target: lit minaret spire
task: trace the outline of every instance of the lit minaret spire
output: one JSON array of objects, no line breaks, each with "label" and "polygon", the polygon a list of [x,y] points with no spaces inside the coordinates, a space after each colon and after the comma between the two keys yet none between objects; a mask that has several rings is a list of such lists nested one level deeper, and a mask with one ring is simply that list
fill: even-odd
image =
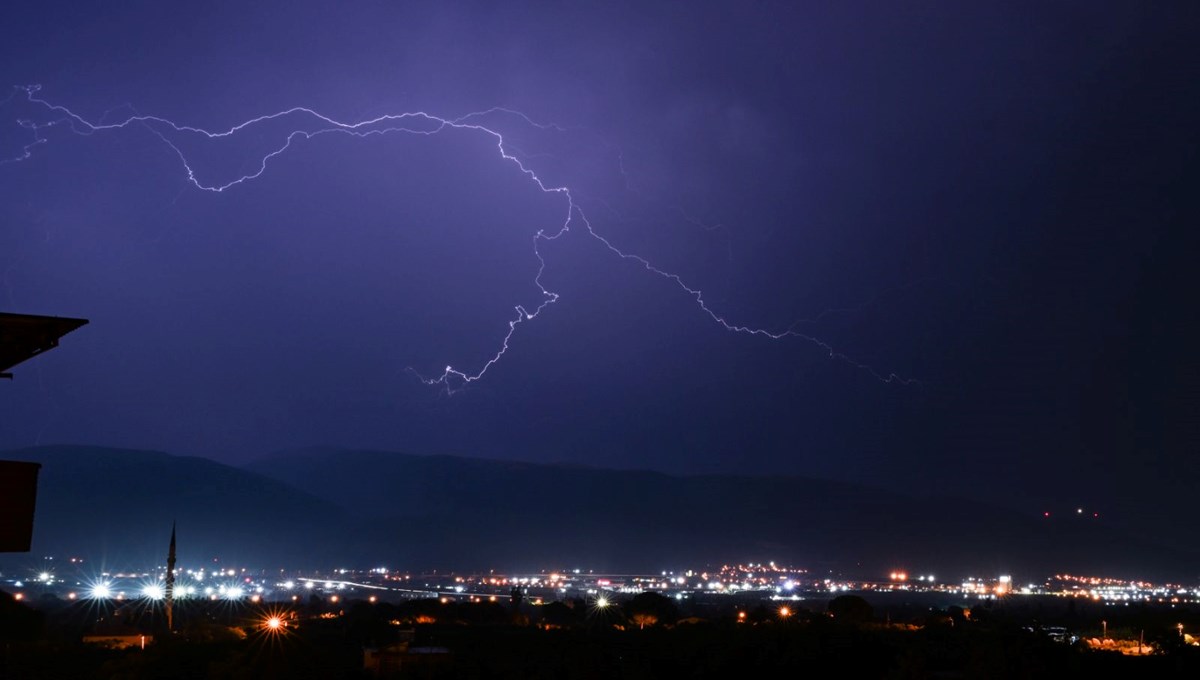
[{"label": "lit minaret spire", "polygon": [[173,522],[167,562],[167,571],[165,581],[165,609],[167,621],[167,628],[169,632],[173,627],[173,605],[174,573],[176,558],[176,540],[175,523]]}]

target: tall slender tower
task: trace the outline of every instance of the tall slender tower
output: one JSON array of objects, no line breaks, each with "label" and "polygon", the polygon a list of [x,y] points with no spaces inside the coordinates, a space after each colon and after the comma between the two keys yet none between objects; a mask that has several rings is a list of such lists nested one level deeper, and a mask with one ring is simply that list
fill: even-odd
[{"label": "tall slender tower", "polygon": [[174,582],[175,578],[174,573],[176,558],[176,540],[175,523],[173,522],[168,556],[167,561],[167,571],[165,581],[165,609],[167,621],[167,631],[173,630],[173,606]]}]

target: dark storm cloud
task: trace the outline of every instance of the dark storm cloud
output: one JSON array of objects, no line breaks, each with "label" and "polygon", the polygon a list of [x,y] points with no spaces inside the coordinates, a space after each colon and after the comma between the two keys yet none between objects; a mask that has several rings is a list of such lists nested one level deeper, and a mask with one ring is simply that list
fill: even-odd
[{"label": "dark storm cloud", "polygon": [[[922,388],[886,385],[802,340],[771,341],[724,332],[671,283],[614,257],[579,231],[545,246],[545,283],[563,300],[515,335],[512,351],[473,389],[446,399],[405,371],[478,366],[494,351],[516,304],[537,304],[531,234],[562,221],[563,200],[540,194],[479,135],[312,140],[281,157],[255,183],[216,196],[189,188],[172,151],[145,130],[79,137],[54,129],[28,162],[0,166],[0,300],[8,310],[89,316],[93,323],[3,388],[0,445],[66,441],[149,447],[239,461],[275,448],[320,443],[696,471],[792,472],[971,490],[1010,502],[1118,502],[1124,492],[1111,469],[1133,459],[1148,488],[1188,470],[1186,429],[1195,419],[1194,307],[1186,293],[1196,144],[1194,17],[1165,5],[1057,6],[744,3],[487,5],[84,6],[42,3],[6,9],[0,67],[8,83],[42,83],[44,96],[94,118],[136,110],[215,129],[300,103],[344,120],[422,108],[449,117],[502,104],[571,128],[563,134],[531,130],[512,117],[494,120],[548,181],[572,186],[598,231],[684,277],[734,323],[809,332],[875,369],[921,379]],[[265,127],[223,149],[200,143],[194,150],[212,176],[241,174],[281,132]],[[0,142],[7,157],[29,139],[11,120],[32,112],[12,101],[1,111]]]}]

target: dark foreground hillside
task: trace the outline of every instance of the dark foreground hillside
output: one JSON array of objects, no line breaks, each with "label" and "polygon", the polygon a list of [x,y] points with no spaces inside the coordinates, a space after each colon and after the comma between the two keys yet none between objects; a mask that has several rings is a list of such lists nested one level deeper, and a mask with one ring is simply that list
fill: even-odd
[{"label": "dark foreground hillside", "polygon": [[[64,678],[296,679],[385,678],[529,678],[562,679],[786,677],[925,678],[1195,677],[1200,668],[1200,649],[1179,644],[1173,627],[1154,611],[1127,619],[1120,634],[1145,628],[1154,653],[1138,658],[1057,641],[1025,625],[1036,622],[1024,613],[995,609],[893,612],[885,621],[869,608],[853,617],[855,609],[834,605],[795,609],[785,617],[764,605],[746,612],[674,610],[636,595],[601,613],[579,601],[533,607],[508,603],[445,603],[427,599],[399,603],[333,602],[315,598],[285,607],[267,605],[236,608],[199,602],[182,611],[177,632],[169,634],[145,624],[154,617],[60,602],[40,602],[34,611],[0,595],[0,677],[33,680]],[[96,618],[115,620],[133,635],[146,634],[149,643],[116,650],[80,641]],[[264,626],[268,616],[280,617],[279,628]]]}]

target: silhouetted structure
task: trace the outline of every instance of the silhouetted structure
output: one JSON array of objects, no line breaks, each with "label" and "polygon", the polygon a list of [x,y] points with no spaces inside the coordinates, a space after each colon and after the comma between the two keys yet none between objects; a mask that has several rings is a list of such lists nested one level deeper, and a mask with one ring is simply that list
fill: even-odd
[{"label": "silhouetted structure", "polygon": [[0,378],[11,378],[12,374],[5,371],[16,365],[57,346],[60,338],[70,332],[88,323],[85,319],[5,313],[0,313]]},{"label": "silhouetted structure", "polygon": [[168,631],[172,630],[173,626],[173,605],[174,583],[174,571],[176,559],[176,530],[175,523],[173,522],[167,562],[167,571],[165,579],[165,611]]},{"label": "silhouetted structure", "polygon": [[[0,461],[0,552],[28,552],[31,545],[33,520],[36,498],[36,484],[40,464],[28,462]],[[83,319],[0,313],[0,378],[12,378],[7,369],[57,346],[60,337],[88,323]]]},{"label": "silhouetted structure", "polygon": [[26,552],[30,550],[36,495],[36,485],[40,464],[30,462],[0,461],[0,552]]}]

